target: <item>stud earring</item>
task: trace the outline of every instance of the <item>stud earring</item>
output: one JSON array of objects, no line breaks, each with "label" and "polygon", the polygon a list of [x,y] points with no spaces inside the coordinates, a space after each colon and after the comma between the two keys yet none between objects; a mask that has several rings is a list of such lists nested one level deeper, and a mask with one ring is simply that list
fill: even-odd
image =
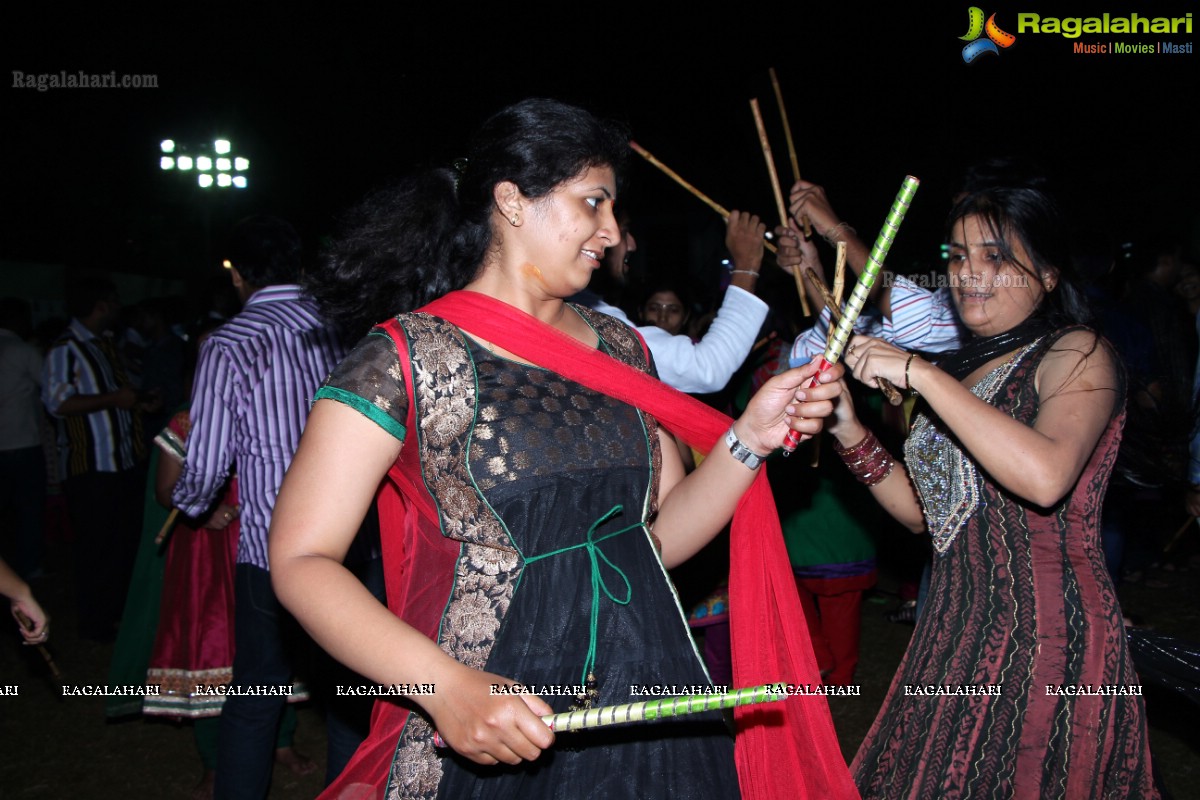
[{"label": "stud earring", "polygon": [[509,218],[510,224],[515,227],[520,226],[520,219],[519,215],[514,215]]}]

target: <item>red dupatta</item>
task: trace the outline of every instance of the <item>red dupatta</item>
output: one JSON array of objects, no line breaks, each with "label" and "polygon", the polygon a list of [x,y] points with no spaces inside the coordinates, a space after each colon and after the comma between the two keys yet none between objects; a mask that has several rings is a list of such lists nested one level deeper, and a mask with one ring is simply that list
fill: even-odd
[{"label": "red dupatta", "polygon": [[[782,537],[778,516],[764,466],[737,506],[731,531],[730,611],[734,682],[739,687],[781,682],[816,687],[821,683]],[[540,366],[649,413],[690,445],[707,454],[732,423],[731,418],[565,334],[506,303],[476,292],[457,290],[420,309]],[[736,709],[736,762],[742,796],[748,800],[787,796],[817,800],[839,800],[859,797],[842,756],[825,697],[796,695],[781,703]]]}]

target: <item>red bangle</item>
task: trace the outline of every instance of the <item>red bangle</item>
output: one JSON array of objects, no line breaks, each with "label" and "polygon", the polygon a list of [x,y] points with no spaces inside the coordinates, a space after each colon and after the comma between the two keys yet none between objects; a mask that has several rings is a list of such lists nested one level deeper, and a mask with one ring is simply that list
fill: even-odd
[{"label": "red bangle", "polygon": [[872,432],[868,431],[865,437],[857,444],[848,448],[843,448],[835,441],[833,447],[858,481],[868,486],[876,485],[888,477],[896,462]]}]

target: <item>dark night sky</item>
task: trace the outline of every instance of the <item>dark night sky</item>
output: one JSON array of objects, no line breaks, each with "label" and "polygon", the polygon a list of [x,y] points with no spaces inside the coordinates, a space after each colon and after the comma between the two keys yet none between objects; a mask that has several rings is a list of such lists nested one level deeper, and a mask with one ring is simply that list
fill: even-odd
[{"label": "dark night sky", "polygon": [[[481,119],[504,104],[531,95],[555,96],[628,121],[635,139],[724,205],[774,216],[774,207],[747,100],[759,96],[785,178],[789,169],[766,68],[778,70],[806,178],[825,184],[839,213],[872,236],[906,172],[920,176],[924,184],[893,258],[912,259],[939,241],[948,198],[965,164],[989,154],[1031,155],[1051,172],[1073,216],[1106,235],[1155,223],[1186,233],[1197,217],[1200,162],[1194,142],[1200,99],[1200,55],[1072,55],[1070,40],[1054,35],[1019,35],[1014,47],[966,66],[960,56],[968,4],[818,4],[741,2],[732,10],[621,10],[619,5],[492,6],[482,15],[456,2],[446,15],[399,3],[389,15],[336,12],[223,10],[214,4],[149,15],[70,10],[10,12],[1,35],[8,72],[121,72],[158,75],[159,89],[47,91],[12,88],[4,74],[2,167],[5,207],[0,258],[182,275],[200,262],[205,200],[215,240],[231,218],[268,208],[295,219],[312,239],[330,230],[336,215],[359,197],[422,163],[447,163],[461,153],[468,133]],[[625,196],[650,250],[660,261],[679,258],[690,234],[716,224],[716,216],[640,161]],[[157,143],[164,137],[202,140],[225,133],[251,157],[251,189],[238,196],[202,197],[201,190],[157,169]],[[1021,10],[1060,16],[1101,13],[1183,16],[1195,2],[1006,3],[983,8],[1013,34]],[[1193,41],[1195,36],[1092,36],[1083,40]]]}]

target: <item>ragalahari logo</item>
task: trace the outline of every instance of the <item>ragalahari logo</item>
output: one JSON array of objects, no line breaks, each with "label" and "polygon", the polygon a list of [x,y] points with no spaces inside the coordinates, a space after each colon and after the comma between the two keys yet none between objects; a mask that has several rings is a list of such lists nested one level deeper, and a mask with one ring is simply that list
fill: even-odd
[{"label": "ragalahari logo", "polygon": [[[970,63],[983,54],[988,53],[999,55],[1000,48],[1008,48],[1016,41],[1016,37],[1000,29],[995,21],[994,13],[984,21],[984,13],[981,8],[972,6],[968,10],[968,33],[958,38],[969,43],[963,48],[962,56],[965,63]],[[987,38],[980,38],[985,32]]]}]

